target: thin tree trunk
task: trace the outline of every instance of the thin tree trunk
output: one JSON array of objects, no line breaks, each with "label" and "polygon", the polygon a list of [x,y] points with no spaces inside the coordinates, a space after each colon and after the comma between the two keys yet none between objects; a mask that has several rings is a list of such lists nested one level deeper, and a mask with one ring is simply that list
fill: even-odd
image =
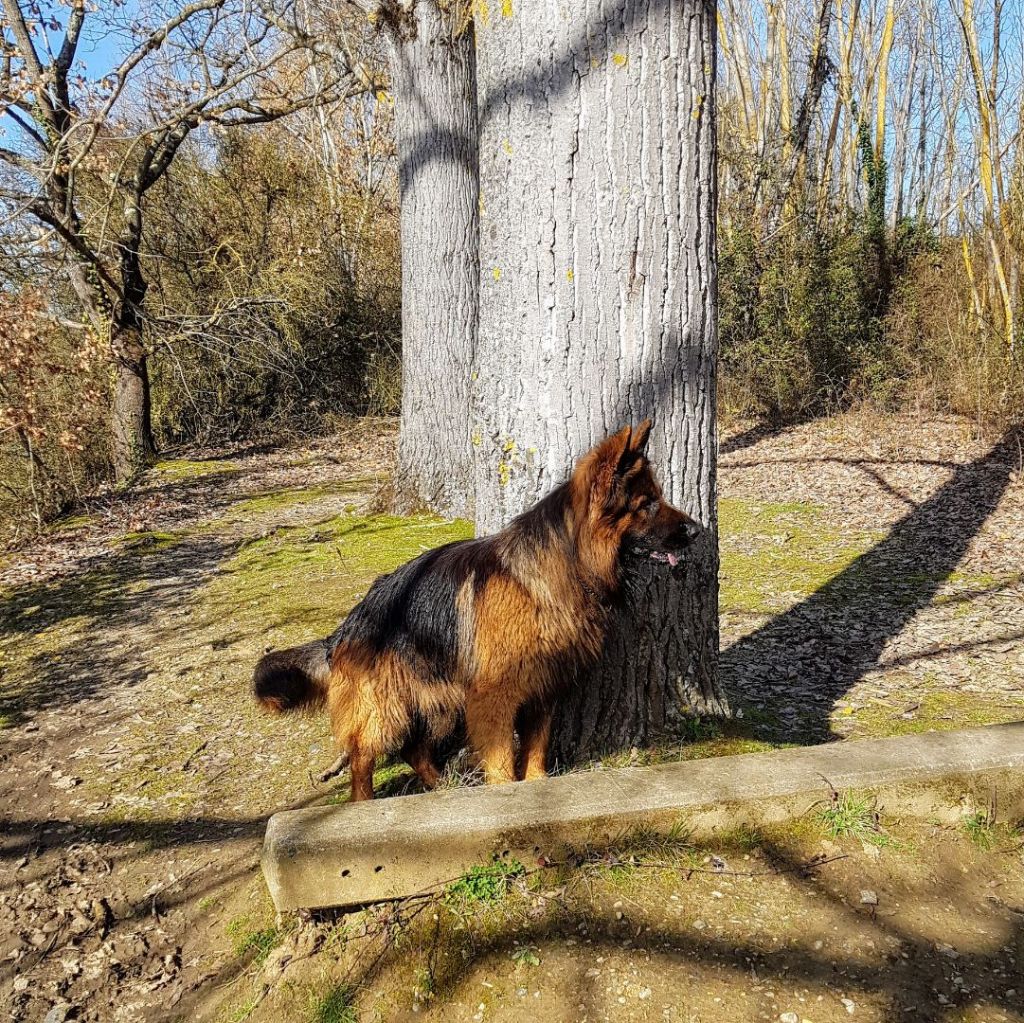
[{"label": "thin tree trunk", "polygon": [[807,77],[794,126],[788,133],[788,143],[784,148],[781,172],[779,178],[777,195],[766,216],[766,236],[772,236],[778,228],[782,213],[790,197],[799,170],[807,152],[812,122],[816,119],[822,91],[828,73],[829,63],[827,52],[829,31],[833,9],[833,0],[820,0],[814,40],[809,54]]},{"label": "thin tree trunk", "polygon": [[715,357],[716,353],[714,5],[710,0],[628,0],[612,14],[595,0],[559,8],[542,0],[525,0],[478,24],[481,133],[481,297],[474,429],[478,533],[493,532],[566,477],[575,458],[608,432],[650,415],[656,421],[649,450],[668,497],[707,526],[680,581],[665,574],[637,577],[629,611],[617,622],[599,671],[573,688],[556,731],[555,750],[563,760],[647,741],[691,711],[726,712],[727,703],[717,684],[717,528],[715,508]]},{"label": "thin tree trunk", "polygon": [[424,507],[450,517],[472,514],[472,459],[469,424],[470,370],[475,344],[479,288],[477,142],[475,55],[472,26],[458,23],[460,4],[443,11],[433,0],[418,0],[408,14],[402,14],[390,27],[401,206],[403,378],[401,425],[395,498],[400,511]]},{"label": "thin tree trunk", "polygon": [[907,159],[912,133],[912,116],[918,55],[922,45],[923,28],[920,24],[914,41],[910,46],[904,87],[903,105],[897,108],[897,122],[894,126],[892,170],[893,197],[889,215],[889,232],[894,235],[904,215],[905,206],[909,205],[910,195],[905,178]]},{"label": "thin tree trunk", "polygon": [[[928,112],[926,89],[926,75],[922,75],[919,90],[919,122],[918,139],[915,160],[914,179],[917,185],[917,196],[915,202],[915,216],[919,222],[924,220],[927,200],[926,179],[927,118]],[[945,226],[940,224],[940,230]]]},{"label": "thin tree trunk", "polygon": [[115,375],[112,417],[112,449],[116,481],[126,483],[156,454],[152,428],[150,388],[146,351],[136,330],[122,328],[111,340],[115,369]]}]

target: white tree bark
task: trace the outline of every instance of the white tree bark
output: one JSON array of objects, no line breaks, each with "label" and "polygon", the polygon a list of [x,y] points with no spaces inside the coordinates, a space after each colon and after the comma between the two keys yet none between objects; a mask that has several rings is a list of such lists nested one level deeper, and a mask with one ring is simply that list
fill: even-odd
[{"label": "white tree bark", "polygon": [[725,713],[728,705],[717,687],[717,531],[715,497],[716,268],[715,263],[715,8],[713,0],[581,0],[574,4],[513,0],[477,18],[480,129],[481,289],[472,439],[476,453],[476,522],[479,534],[495,531],[566,477],[575,458],[607,433],[651,415],[655,423],[649,450],[668,497],[707,527],[681,582],[662,574],[639,580],[640,594],[611,639],[600,677],[575,688],[556,743],[562,757],[648,740],[659,730],[673,726],[688,709]]},{"label": "white tree bark", "polygon": [[472,453],[469,441],[470,372],[475,344],[479,280],[478,235],[477,119],[473,31],[454,5],[442,11],[434,0],[416,0],[410,11],[399,14],[389,27],[401,203],[402,293],[402,410],[395,498],[399,511],[427,508],[449,517],[472,514]]}]

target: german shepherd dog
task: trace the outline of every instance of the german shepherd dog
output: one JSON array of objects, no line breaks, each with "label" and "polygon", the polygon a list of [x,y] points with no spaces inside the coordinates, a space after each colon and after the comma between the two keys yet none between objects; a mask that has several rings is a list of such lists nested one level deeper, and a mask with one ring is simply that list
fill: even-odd
[{"label": "german shepherd dog", "polygon": [[325,778],[350,766],[352,801],[373,798],[372,777],[376,758],[400,752],[428,788],[439,780],[436,747],[464,721],[469,743],[480,757],[488,783],[544,777],[552,716],[560,690],[600,657],[611,611],[623,592],[623,559],[631,554],[673,566],[700,529],[694,521],[664,500],[644,452],[651,426],[649,419],[634,430],[627,426],[581,457],[569,480],[495,535],[443,545],[379,578],[329,639],[266,655],[255,668],[254,687],[258,702],[273,713],[326,706],[341,755]]}]

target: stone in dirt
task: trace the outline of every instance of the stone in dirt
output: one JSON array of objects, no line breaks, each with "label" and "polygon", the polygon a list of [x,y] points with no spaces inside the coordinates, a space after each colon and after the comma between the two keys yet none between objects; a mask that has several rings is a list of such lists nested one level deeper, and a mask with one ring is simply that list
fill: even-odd
[{"label": "stone in dirt", "polygon": [[44,1019],[43,1023],[65,1023],[68,1017],[71,1008],[69,1004],[65,1002],[58,1002],[51,1007]]}]

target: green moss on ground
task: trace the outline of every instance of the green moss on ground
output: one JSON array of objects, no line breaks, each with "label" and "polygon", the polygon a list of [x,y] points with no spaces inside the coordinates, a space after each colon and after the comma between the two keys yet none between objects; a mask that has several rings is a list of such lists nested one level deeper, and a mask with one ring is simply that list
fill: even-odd
[{"label": "green moss on ground", "polygon": [[241,469],[235,462],[225,459],[190,460],[186,459],[171,459],[156,462],[149,471],[162,482],[190,480],[220,474],[238,473]]},{"label": "green moss on ground", "polygon": [[[411,768],[403,761],[397,761],[375,769],[373,776],[373,785],[376,798],[383,798],[423,791],[421,783]],[[334,785],[332,792],[324,802],[328,805],[335,805],[348,802],[350,798],[350,782],[346,779]]]},{"label": "green moss on ground", "polygon": [[987,574],[958,571],[948,574],[910,573],[897,565],[862,557],[887,536],[885,531],[839,531],[827,522],[825,509],[808,503],[758,502],[728,497],[719,501],[719,519],[721,550],[720,602],[723,612],[763,615],[779,613],[835,582],[835,599],[862,603],[878,596],[893,606],[918,605],[923,591],[934,606],[955,605],[957,616],[971,615],[975,597],[1019,584],[1024,573]]},{"label": "green moss on ground", "polygon": [[71,514],[56,520],[47,527],[47,532],[69,532],[95,524],[98,520],[98,517],[89,513],[82,512]]},{"label": "green moss on ground", "polygon": [[763,614],[777,613],[820,589],[870,549],[885,534],[878,532],[840,533],[826,524],[824,510],[811,504],[755,502],[738,499],[722,499],[719,503],[719,523],[721,543],[721,606],[723,611]]},{"label": "green moss on ground", "polygon": [[317,486],[289,488],[262,492],[251,497],[234,502],[228,512],[228,521],[235,521],[260,517],[274,512],[278,512],[330,497],[349,495],[356,497],[372,492],[379,484],[379,477],[365,477]]},{"label": "green moss on ground", "polygon": [[153,556],[165,554],[183,542],[189,534],[184,532],[145,531],[124,534],[117,542],[119,549],[101,562],[96,568],[49,582],[0,591],[0,649],[5,638],[30,632],[35,639],[45,632],[52,641],[49,645],[55,650],[74,637],[64,634],[81,624],[100,619],[106,622],[110,616],[134,604],[131,588],[154,577],[154,566],[150,560]]},{"label": "green moss on ground", "polygon": [[176,532],[151,530],[127,532],[114,540],[115,544],[125,546],[134,552],[157,551],[167,550],[181,542],[188,534],[182,531]]},{"label": "green moss on ground", "polygon": [[442,897],[447,905],[461,911],[465,911],[479,905],[485,905],[499,901],[508,893],[512,882],[525,875],[525,866],[514,858],[506,860],[497,858],[490,863],[473,866],[467,873],[447,886]]},{"label": "green moss on ground", "polygon": [[921,696],[919,706],[907,718],[901,709],[875,704],[850,712],[839,711],[833,718],[837,720],[845,715],[848,729],[852,720],[852,730],[844,730],[844,734],[851,738],[875,737],[917,734],[930,731],[941,731],[1020,720],[1024,710],[1024,700],[1014,705],[1005,701],[997,702],[979,694],[941,690]]},{"label": "green moss on ground", "polygon": [[214,613],[235,614],[242,622],[264,630],[277,628],[300,639],[331,631],[376,578],[433,547],[473,536],[470,522],[449,522],[425,515],[408,518],[386,515],[363,516],[341,515],[316,525],[277,529],[272,535],[248,544],[224,564],[217,578],[201,598]]},{"label": "green moss on ground", "polygon": [[19,606],[17,602],[0,600],[0,717],[4,723],[0,727],[11,727],[23,721],[30,710],[39,700],[50,701],[60,698],[60,686],[67,685],[73,688],[78,684],[74,678],[68,679],[65,652],[82,641],[92,620],[84,615],[72,615],[62,618],[51,609],[40,605]]},{"label": "green moss on ground", "polygon": [[684,733],[671,741],[657,743],[649,747],[619,752],[602,759],[602,766],[609,767],[648,766],[683,761],[770,751],[797,745],[796,743],[779,741],[777,723],[764,715],[746,709],[744,718],[719,721],[697,717],[688,722]]},{"label": "green moss on ground", "polygon": [[[110,824],[133,822],[142,823],[173,819],[195,805],[202,792],[205,779],[201,771],[187,772],[181,767],[188,753],[182,754],[178,743],[171,739],[157,750],[148,749],[144,760],[138,762],[128,757],[114,776],[101,775],[84,778],[83,792],[86,796],[112,803],[103,816],[103,823]],[[154,835],[153,847],[164,844],[170,836],[160,835],[159,829]]]},{"label": "green moss on ground", "polygon": [[937,606],[953,606],[955,618],[969,617],[977,611],[976,600],[989,594],[998,593],[1020,584],[1024,579],[1024,573],[972,573],[956,571],[952,573],[941,585],[931,604]]}]

